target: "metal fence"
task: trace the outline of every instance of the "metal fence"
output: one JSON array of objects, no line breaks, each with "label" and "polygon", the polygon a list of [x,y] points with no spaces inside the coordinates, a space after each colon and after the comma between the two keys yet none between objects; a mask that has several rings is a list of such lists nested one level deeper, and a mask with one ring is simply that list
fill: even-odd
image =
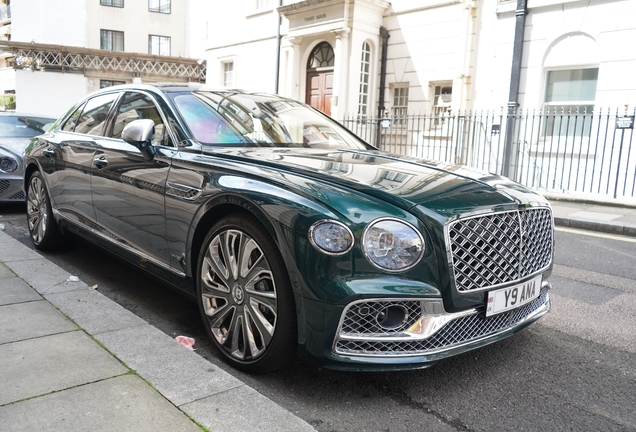
[{"label": "metal fence", "polygon": [[[617,109],[601,109],[594,111],[589,107],[564,107],[542,110],[517,112],[514,116],[514,131],[512,129],[510,178],[531,188],[555,192],[576,192],[616,198],[635,197],[636,181],[636,149],[632,149],[634,112],[627,114]],[[349,117],[342,120],[344,125],[366,141],[381,149],[398,154],[462,164],[500,175],[503,169],[507,114],[484,111],[459,114],[427,115],[381,118],[367,118]]]}]

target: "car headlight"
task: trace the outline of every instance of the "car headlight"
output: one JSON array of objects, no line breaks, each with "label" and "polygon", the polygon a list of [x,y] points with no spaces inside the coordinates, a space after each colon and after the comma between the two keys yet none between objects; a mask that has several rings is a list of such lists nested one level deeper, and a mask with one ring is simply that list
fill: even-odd
[{"label": "car headlight", "polygon": [[364,254],[373,265],[383,270],[394,272],[407,270],[415,266],[422,258],[425,248],[425,244],[422,236],[416,228],[405,222],[393,219],[378,219],[370,224],[364,232],[362,243]]},{"label": "car headlight", "polygon": [[309,238],[311,242],[316,248],[325,253],[331,255],[341,255],[350,251],[354,243],[354,238],[350,229],[342,223],[331,220],[320,220],[312,225],[309,231]]},{"label": "car headlight", "polygon": [[18,167],[18,162],[14,159],[10,157],[4,157],[0,158],[0,171],[8,173],[11,172],[15,171]]}]

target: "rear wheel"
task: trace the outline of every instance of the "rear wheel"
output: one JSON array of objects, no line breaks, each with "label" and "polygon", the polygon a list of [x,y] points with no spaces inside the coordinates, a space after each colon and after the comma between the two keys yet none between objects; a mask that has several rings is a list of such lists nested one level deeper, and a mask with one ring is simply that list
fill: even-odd
[{"label": "rear wheel", "polygon": [[31,176],[27,184],[26,198],[27,204],[27,219],[29,232],[34,245],[41,250],[50,250],[60,246],[61,235],[52,214],[50,199],[40,171],[35,171]]},{"label": "rear wheel", "polygon": [[249,215],[237,214],[226,217],[214,225],[207,235],[200,252],[197,270],[197,296],[200,310],[208,335],[230,363],[239,369],[251,372],[264,373],[284,367],[294,358],[296,347],[296,320],[293,294],[282,258],[272,239],[256,219]]}]

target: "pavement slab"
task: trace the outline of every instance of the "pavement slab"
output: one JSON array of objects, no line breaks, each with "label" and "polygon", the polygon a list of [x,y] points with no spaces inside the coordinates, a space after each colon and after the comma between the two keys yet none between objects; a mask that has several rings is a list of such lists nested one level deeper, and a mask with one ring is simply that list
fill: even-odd
[{"label": "pavement slab", "polygon": [[0,375],[2,379],[2,391],[0,391],[0,405],[57,391],[127,373],[127,369],[112,356],[80,330],[72,332],[26,340],[0,345]]},{"label": "pavement slab", "polygon": [[81,323],[82,328],[92,335],[97,335],[101,333],[138,326],[147,325],[145,321],[95,290],[89,290],[87,286],[86,289],[52,294],[46,294],[45,298],[76,322]]},{"label": "pavement slab", "polygon": [[7,343],[67,332],[71,332],[78,329],[72,322],[64,318],[49,302],[42,300],[23,303],[0,306],[0,344]]},{"label": "pavement slab", "polygon": [[5,278],[15,278],[16,276],[11,270],[2,263],[0,261],[0,279]]},{"label": "pavement slab", "polygon": [[242,386],[181,406],[181,409],[211,431],[228,432],[258,431],[279,432],[289,432],[316,431],[313,427],[249,387]]},{"label": "pavement slab", "polygon": [[42,431],[53,432],[84,431],[115,431],[154,432],[159,431],[182,432],[202,432],[199,428],[180,411],[145,383],[139,377],[132,375],[125,375],[51,394],[19,403],[0,407],[0,432]]},{"label": "pavement slab", "polygon": [[69,281],[70,274],[51,262],[39,255],[39,259],[29,260],[5,261],[6,265],[23,279],[38,292],[42,294],[71,291],[79,289],[88,289],[87,285],[81,281],[73,282]]},{"label": "pavement slab", "polygon": [[[30,301],[40,300],[43,298],[27,284],[21,279],[14,276],[13,277],[1,278],[0,276],[0,305],[4,305]],[[4,267],[0,265],[0,271]]]},{"label": "pavement slab", "polygon": [[105,333],[95,336],[105,347],[139,374],[150,381],[156,389],[178,406],[244,385],[242,382],[180,344],[164,333],[149,325]]}]

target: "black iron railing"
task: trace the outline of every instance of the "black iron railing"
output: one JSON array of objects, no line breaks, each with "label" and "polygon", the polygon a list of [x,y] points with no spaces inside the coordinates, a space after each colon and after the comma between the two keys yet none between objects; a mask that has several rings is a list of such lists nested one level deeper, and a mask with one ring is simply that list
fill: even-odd
[{"label": "black iron railing", "polygon": [[[518,111],[514,116],[513,145],[510,178],[534,189],[556,192],[588,193],[612,197],[636,197],[636,153],[633,129],[634,112],[625,113],[624,109],[594,109],[587,107],[562,107],[531,111]],[[502,174],[507,114],[485,111],[438,115],[414,115],[386,118],[371,118],[347,117],[341,121],[344,125],[363,139],[383,150],[398,154],[462,164],[497,174]]]}]

